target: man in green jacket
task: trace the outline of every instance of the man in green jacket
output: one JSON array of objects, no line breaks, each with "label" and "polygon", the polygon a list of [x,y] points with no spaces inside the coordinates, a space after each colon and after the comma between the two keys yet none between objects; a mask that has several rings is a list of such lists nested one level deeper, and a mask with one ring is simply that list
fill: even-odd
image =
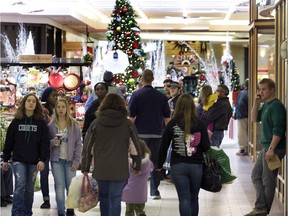
[{"label": "man in green jacket", "polygon": [[[273,202],[275,190],[278,171],[278,168],[272,170],[268,168],[268,163],[277,155],[281,160],[285,155],[286,137],[285,139],[286,125],[286,111],[284,106],[279,99],[276,98],[275,89],[275,84],[273,80],[265,78],[260,81],[259,86],[259,92],[255,98],[251,113],[251,118],[253,122],[261,122],[262,129],[261,130],[261,140],[260,142],[263,147],[258,156],[251,175],[252,181],[256,191],[256,197],[255,208],[249,213],[244,216],[265,216],[269,214]],[[260,106],[261,102],[264,102],[262,106]]]}]

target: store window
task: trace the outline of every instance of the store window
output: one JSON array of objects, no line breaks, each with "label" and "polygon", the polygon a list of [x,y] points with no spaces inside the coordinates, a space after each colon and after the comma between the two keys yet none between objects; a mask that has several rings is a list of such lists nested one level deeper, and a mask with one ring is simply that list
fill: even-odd
[{"label": "store window", "polygon": [[275,71],[274,67],[275,61],[275,43],[274,34],[270,34],[266,32],[262,32],[264,33],[258,33],[258,55],[257,76],[257,80],[258,82],[264,78],[270,78],[274,80],[275,82]]}]

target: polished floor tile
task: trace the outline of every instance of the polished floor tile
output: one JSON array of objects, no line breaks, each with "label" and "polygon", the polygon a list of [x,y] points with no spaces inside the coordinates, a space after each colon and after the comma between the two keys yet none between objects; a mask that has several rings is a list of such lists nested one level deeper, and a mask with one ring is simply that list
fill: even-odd
[{"label": "polished floor tile", "polygon": [[[199,196],[199,216],[242,216],[247,213],[250,212],[253,207],[255,196],[255,192],[250,179],[250,176],[253,165],[252,159],[248,156],[236,156],[236,152],[238,148],[237,144],[226,139],[222,147],[229,157],[230,157],[231,167],[237,178],[232,184],[223,185],[223,189],[217,193],[208,192],[201,190]],[[159,190],[160,189],[162,200],[154,200],[149,197],[146,206],[146,214],[149,216],[179,216],[177,194],[173,184],[162,180]],[[35,192],[35,197],[33,207],[34,216],[57,216],[57,212],[55,199],[54,186],[52,174],[50,174],[50,183],[51,209],[40,209],[40,205],[42,204],[42,195],[40,191]],[[270,216],[283,216],[283,205],[275,197]],[[85,213],[76,212],[77,216],[85,215],[86,216],[100,216],[98,205],[97,207]],[[6,207],[1,207],[1,215],[6,216],[11,215],[11,206]],[[122,215],[125,215],[125,203],[122,203]]]}]

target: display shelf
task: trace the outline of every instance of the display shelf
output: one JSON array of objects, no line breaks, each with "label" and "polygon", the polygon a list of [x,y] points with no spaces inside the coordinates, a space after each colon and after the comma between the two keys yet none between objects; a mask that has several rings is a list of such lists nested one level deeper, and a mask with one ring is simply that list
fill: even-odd
[{"label": "display shelf", "polygon": [[41,67],[58,66],[58,67],[62,66],[62,67],[79,66],[87,66],[87,67],[91,65],[91,63],[8,63],[2,62],[0,63],[1,67],[20,66],[27,67],[31,67],[36,66]]}]

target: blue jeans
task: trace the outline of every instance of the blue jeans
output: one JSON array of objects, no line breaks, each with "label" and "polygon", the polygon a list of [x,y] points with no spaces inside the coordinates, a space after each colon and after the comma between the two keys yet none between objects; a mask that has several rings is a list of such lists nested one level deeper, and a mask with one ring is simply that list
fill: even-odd
[{"label": "blue jeans", "polygon": [[212,136],[211,139],[211,146],[215,146],[220,147],[221,144],[224,137],[224,131],[222,130],[220,131],[214,131]]},{"label": "blue jeans", "polygon": [[[257,209],[266,210],[268,214],[269,214],[273,201],[275,193],[276,184],[278,172],[278,168],[272,171],[269,170],[265,157],[266,150],[262,149],[259,154],[253,168],[252,172],[251,177],[254,187],[256,191],[256,197],[255,208]],[[285,149],[277,150],[276,148],[275,153],[279,156],[280,160],[285,156]]]},{"label": "blue jeans", "polygon": [[[157,168],[158,166],[158,150],[160,143],[161,138],[145,138],[142,140],[144,140],[151,152],[151,161],[153,162],[154,168]],[[150,195],[153,196],[160,195],[160,193],[158,189],[159,185],[160,185],[161,175],[160,171],[156,171],[155,169],[151,172],[150,185]]]},{"label": "blue jeans", "polygon": [[199,211],[198,197],[200,189],[203,173],[203,165],[201,164],[179,163],[171,165],[171,175],[173,179],[175,185],[179,200],[179,211],[181,216],[197,216]]},{"label": "blue jeans", "polygon": [[49,158],[46,162],[45,160],[45,165],[44,170],[40,172],[40,178],[41,190],[43,197],[44,201],[49,201],[49,184],[48,180],[49,172]]},{"label": "blue jeans", "polygon": [[57,207],[58,211],[58,214],[65,214],[65,188],[66,190],[66,194],[68,194],[69,187],[71,183],[72,179],[72,178],[76,176],[76,172],[71,171],[72,162],[63,159],[59,159],[59,161],[51,161],[52,174],[53,174],[55,185],[54,183],[55,190]]},{"label": "blue jeans", "polygon": [[4,197],[9,196],[13,194],[13,174],[12,167],[9,163],[8,165],[9,167],[7,171],[3,171],[2,168],[2,166],[0,167],[1,171],[1,197]]},{"label": "blue jeans", "polygon": [[12,215],[13,216],[31,216],[32,214],[32,208],[34,197],[34,186],[37,174],[37,166],[33,164],[29,164],[20,162],[13,162],[13,168],[15,180],[15,186],[13,198]]},{"label": "blue jeans", "polygon": [[126,181],[118,181],[100,180],[96,179],[98,183],[99,191],[100,211],[102,216],[120,216],[121,212],[121,201],[123,188]]}]

